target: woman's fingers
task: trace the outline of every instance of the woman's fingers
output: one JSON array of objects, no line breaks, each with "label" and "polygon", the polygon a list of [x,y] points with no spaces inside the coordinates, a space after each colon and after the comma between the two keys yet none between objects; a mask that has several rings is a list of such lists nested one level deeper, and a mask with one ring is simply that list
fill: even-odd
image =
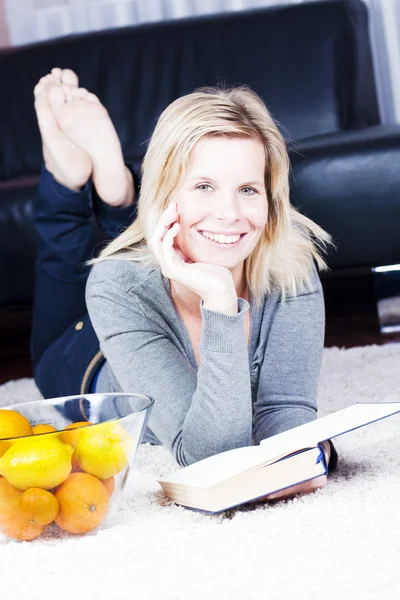
[{"label": "woman's fingers", "polygon": [[170,272],[176,267],[176,256],[174,248],[173,248],[175,236],[176,236],[179,230],[180,226],[178,223],[174,223],[174,224],[166,233],[161,243],[163,252],[164,264]]},{"label": "woman's fingers", "polygon": [[190,289],[203,299],[210,296],[210,289],[214,295],[218,295],[218,290],[231,294],[232,298],[237,296],[231,272],[227,268],[200,262],[196,263],[189,259],[174,243],[175,238],[180,230],[177,207],[176,202],[171,202],[170,206],[163,212],[152,236],[148,242],[164,276],[181,284]]},{"label": "woman's fingers", "polygon": [[177,276],[178,263],[185,261],[180,261],[178,256],[174,247],[174,240],[180,229],[180,224],[176,222],[177,216],[176,207],[176,203],[171,203],[163,213],[157,226],[150,244],[162,270],[163,276],[173,279]]},{"label": "woman's fingers", "polygon": [[306,494],[315,492],[318,489],[324,486],[327,482],[327,475],[323,475],[298,485],[292,487],[287,490],[282,490],[276,497],[282,496],[283,498],[288,492],[291,494]]},{"label": "woman's fingers", "polygon": [[256,501],[257,502],[268,500],[275,500],[287,498],[290,498],[298,494],[309,494],[314,492],[318,489],[325,486],[327,482],[327,475],[323,475],[306,482],[295,485],[275,493],[269,494],[261,498]]},{"label": "woman's fingers", "polygon": [[164,212],[160,220],[158,229],[156,228],[157,237],[157,241],[162,242],[171,225],[176,219],[176,211],[170,205]]},{"label": "woman's fingers", "polygon": [[171,225],[176,219],[177,216],[176,213],[175,203],[171,203],[168,207],[162,214],[160,219],[155,229],[152,237],[149,243],[160,265],[164,264],[163,263],[163,255],[162,242]]},{"label": "woman's fingers", "polygon": [[157,241],[162,241],[165,234],[168,230],[170,226],[176,219],[176,212],[175,203],[171,203],[163,212],[154,232],[153,239]]}]

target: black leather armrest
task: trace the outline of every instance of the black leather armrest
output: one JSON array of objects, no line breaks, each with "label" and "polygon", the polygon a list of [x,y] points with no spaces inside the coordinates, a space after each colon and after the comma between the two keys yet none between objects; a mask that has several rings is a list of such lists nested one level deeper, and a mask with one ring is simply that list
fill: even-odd
[{"label": "black leather armrest", "polygon": [[328,260],[329,266],[336,268],[373,266],[400,262],[400,125],[378,126],[305,139],[290,148],[290,154],[292,167],[291,188],[292,203],[305,214],[331,233],[338,247],[337,252],[332,252]]}]

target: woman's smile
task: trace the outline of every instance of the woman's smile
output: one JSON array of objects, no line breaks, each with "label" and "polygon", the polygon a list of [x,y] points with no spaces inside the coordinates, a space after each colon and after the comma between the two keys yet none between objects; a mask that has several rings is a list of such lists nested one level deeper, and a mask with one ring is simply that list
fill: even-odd
[{"label": "woman's smile", "polygon": [[195,145],[191,152],[185,179],[175,193],[173,199],[177,204],[180,229],[175,240],[177,247],[193,262],[204,262],[226,267],[231,270],[235,280],[242,277],[244,262],[255,248],[265,228],[268,216],[268,202],[265,184],[265,152],[260,140],[253,138],[231,138],[224,136],[209,137],[204,136]]},{"label": "woman's smile", "polygon": [[231,249],[238,247],[246,236],[246,233],[235,235],[212,234],[208,232],[202,231],[197,231],[200,237],[207,243],[224,250]]}]

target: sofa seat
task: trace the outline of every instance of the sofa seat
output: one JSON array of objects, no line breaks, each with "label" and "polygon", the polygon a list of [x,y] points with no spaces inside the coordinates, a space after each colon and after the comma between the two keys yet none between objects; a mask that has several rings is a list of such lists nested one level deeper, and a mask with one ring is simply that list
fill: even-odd
[{"label": "sofa seat", "polygon": [[291,145],[290,155],[292,167],[291,190],[293,204],[333,235],[338,247],[337,251],[330,254],[330,268],[370,267],[395,263],[400,258],[400,125],[385,126],[381,125],[358,130],[345,131],[308,138]]}]

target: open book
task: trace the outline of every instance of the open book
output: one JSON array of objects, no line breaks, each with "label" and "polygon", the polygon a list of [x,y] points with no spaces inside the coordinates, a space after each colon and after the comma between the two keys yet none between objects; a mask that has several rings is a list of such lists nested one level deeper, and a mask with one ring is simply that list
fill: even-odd
[{"label": "open book", "polygon": [[263,440],[257,445],[238,448],[215,455],[168,474],[157,480],[161,486],[166,496],[181,505],[204,512],[215,513],[255,500],[269,494],[326,474],[328,469],[321,443],[363,426],[400,412],[400,402],[356,403],[352,406]]}]

